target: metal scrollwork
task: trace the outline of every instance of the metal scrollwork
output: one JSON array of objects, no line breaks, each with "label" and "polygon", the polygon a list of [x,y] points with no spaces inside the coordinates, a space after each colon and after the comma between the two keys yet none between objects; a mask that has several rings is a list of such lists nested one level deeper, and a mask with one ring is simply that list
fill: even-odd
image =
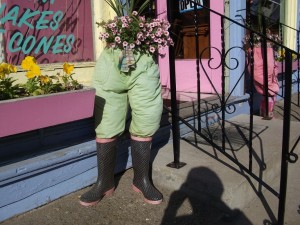
[{"label": "metal scrollwork", "polygon": [[227,105],[226,105],[225,109],[226,113],[231,114],[232,114],[236,111],[236,107],[235,104],[231,104],[231,103]]}]

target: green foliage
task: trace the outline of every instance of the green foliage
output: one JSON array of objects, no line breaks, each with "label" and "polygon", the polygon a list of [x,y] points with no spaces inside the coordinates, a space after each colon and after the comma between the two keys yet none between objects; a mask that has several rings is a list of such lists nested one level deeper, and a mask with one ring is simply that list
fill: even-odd
[{"label": "green foliage", "polygon": [[10,64],[6,63],[0,63],[0,100],[4,100],[17,98],[24,97],[41,95],[54,93],[66,91],[82,89],[83,86],[76,80],[72,78],[73,73],[74,65],[67,63],[63,63],[63,74],[58,73],[55,75],[50,76],[46,75],[42,75],[40,68],[37,64],[35,59],[30,56],[26,56],[22,62],[21,67],[26,71],[27,71],[26,75],[28,79],[25,83],[15,84],[16,80],[12,78],[9,74],[17,72],[16,67]]},{"label": "green foliage", "polygon": [[21,89],[20,89],[19,85],[16,85],[12,84],[16,81],[11,77],[7,77],[2,80],[1,78],[0,81],[0,100],[11,99],[19,97]]},{"label": "green foliage", "polygon": [[135,9],[139,14],[145,10],[149,5],[150,4],[150,0],[144,0],[143,2],[137,10],[138,5],[143,1],[141,0],[124,0],[126,1],[120,0],[105,0],[105,1],[114,11],[118,17],[125,16],[127,13],[127,15],[132,14],[132,13]]}]

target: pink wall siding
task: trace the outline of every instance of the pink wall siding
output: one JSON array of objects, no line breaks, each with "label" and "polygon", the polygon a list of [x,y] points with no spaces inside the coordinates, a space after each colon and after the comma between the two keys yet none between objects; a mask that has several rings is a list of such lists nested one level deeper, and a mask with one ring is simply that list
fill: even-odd
[{"label": "pink wall siding", "polygon": [[95,88],[85,88],[81,90],[56,93],[45,95],[26,97],[19,99],[5,100],[0,102],[0,138],[6,136],[20,133],[64,123],[65,123],[93,116],[95,93]]},{"label": "pink wall siding", "polygon": [[[196,64],[196,60],[176,60],[176,73],[177,91],[193,92],[197,92],[197,81]],[[211,47],[218,49],[221,49],[221,21],[219,16],[212,13],[210,16],[210,27]],[[165,54],[165,57],[160,57],[159,61],[162,85],[170,88],[169,75],[168,52],[167,48],[160,53]],[[211,70],[208,66],[208,59],[203,59],[202,63],[207,75],[214,85],[218,92],[221,90],[221,67],[217,69]],[[207,92],[209,93],[214,92],[203,70],[200,65],[200,70],[201,92]],[[157,12],[160,18],[167,18],[167,1],[157,1]],[[211,58],[213,58],[210,63],[210,67],[218,67],[220,64],[220,54],[216,49],[211,49]],[[211,9],[223,14],[224,10],[224,2],[219,0],[210,0]]]},{"label": "pink wall siding", "polygon": [[29,0],[25,1],[15,0],[2,0],[0,12],[2,17],[1,20],[3,27],[2,32],[4,33],[6,62],[18,65],[26,55],[31,55],[35,57],[39,63],[44,63],[44,64],[68,61],[73,62],[94,61],[93,42],[91,0],[72,1],[68,0],[54,0],[45,2]]}]

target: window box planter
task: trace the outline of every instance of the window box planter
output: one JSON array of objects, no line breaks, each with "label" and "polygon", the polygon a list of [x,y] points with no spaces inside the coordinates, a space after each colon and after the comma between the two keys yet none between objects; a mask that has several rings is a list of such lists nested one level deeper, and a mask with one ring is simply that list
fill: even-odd
[{"label": "window box planter", "polygon": [[84,87],[84,89],[44,95],[21,98],[9,100],[0,101],[0,138],[3,137],[16,134],[47,127],[69,122],[91,117],[93,116],[95,95],[95,89],[91,87]]}]

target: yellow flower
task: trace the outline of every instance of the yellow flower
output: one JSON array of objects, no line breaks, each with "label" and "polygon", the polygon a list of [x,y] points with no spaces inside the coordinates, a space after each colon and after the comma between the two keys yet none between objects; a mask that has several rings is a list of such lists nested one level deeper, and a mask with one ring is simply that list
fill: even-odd
[{"label": "yellow flower", "polygon": [[74,69],[74,65],[72,64],[70,64],[66,62],[63,64],[63,70],[66,74],[70,75]]},{"label": "yellow flower", "polygon": [[47,76],[41,75],[40,78],[41,83],[46,84],[50,82],[50,78]]},{"label": "yellow flower", "polygon": [[285,50],[279,50],[278,53],[279,56],[281,57],[285,57]]},{"label": "yellow flower", "polygon": [[36,61],[34,57],[30,56],[26,56],[25,59],[22,60],[21,67],[25,70],[30,70],[33,64],[34,66],[36,63]]},{"label": "yellow flower", "polygon": [[16,73],[17,71],[17,70],[16,66],[14,66],[10,64],[8,64],[8,69],[10,73]]},{"label": "yellow flower", "polygon": [[36,64],[32,64],[30,68],[29,69],[29,70],[26,75],[29,79],[33,78],[37,76],[40,76],[41,75],[41,71],[39,66]]},{"label": "yellow flower", "polygon": [[0,66],[0,79],[3,79],[5,76],[5,63],[1,63]]},{"label": "yellow flower", "polygon": [[295,60],[293,61],[297,60],[298,56],[297,55],[293,53],[292,56],[292,60]]},{"label": "yellow flower", "polygon": [[5,77],[5,75],[10,75],[8,74],[13,73],[17,72],[17,68],[14,66],[10,64],[6,63],[1,63],[0,66],[0,79],[4,79]]},{"label": "yellow flower", "polygon": [[4,69],[1,63],[0,68],[0,79],[4,79],[5,78],[5,74]]}]

